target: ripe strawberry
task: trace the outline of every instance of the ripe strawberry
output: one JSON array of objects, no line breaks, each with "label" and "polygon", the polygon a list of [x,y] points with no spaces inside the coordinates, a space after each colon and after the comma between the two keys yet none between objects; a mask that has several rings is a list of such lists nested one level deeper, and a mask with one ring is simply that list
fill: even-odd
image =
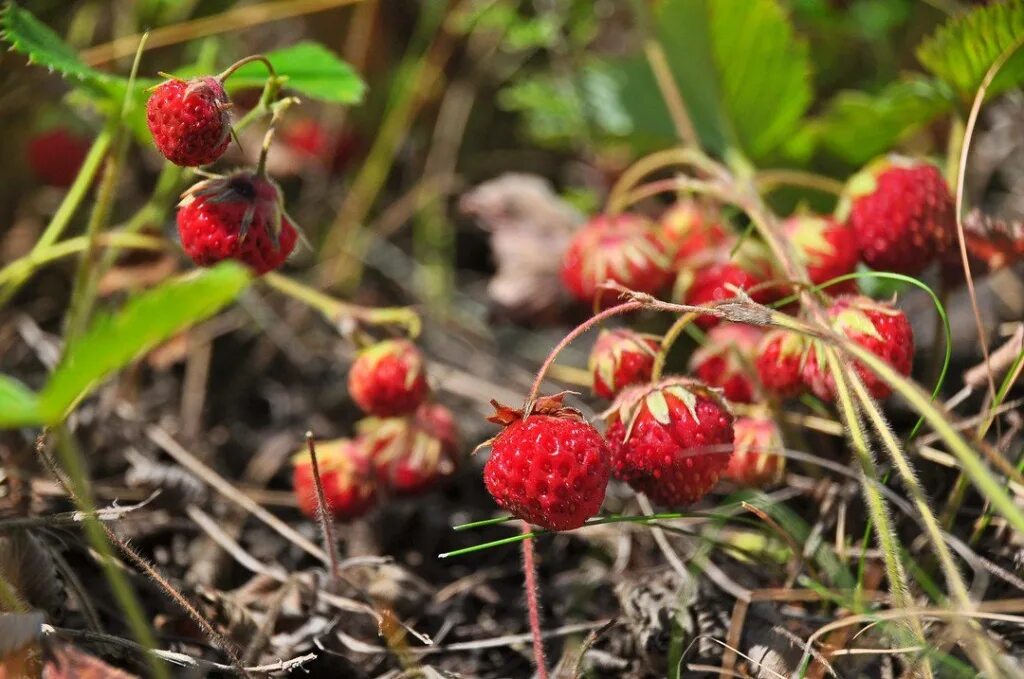
[{"label": "ripe strawberry", "polygon": [[65,128],[56,127],[35,135],[29,140],[26,150],[28,164],[38,179],[45,184],[60,188],[68,188],[75,180],[89,150],[89,142]]},{"label": "ripe strawberry", "polygon": [[350,370],[348,378],[348,389],[355,403],[366,413],[380,417],[391,417],[413,413],[427,397],[428,389],[422,355],[415,345],[407,340],[384,340],[360,351]]},{"label": "ripe strawberry", "polygon": [[632,387],[622,392],[609,412],[606,436],[612,456],[614,475],[665,507],[684,505],[699,500],[713,487],[728,464],[733,444],[733,417],[720,393],[695,380],[681,377],[668,377],[652,385]]},{"label": "ripe strawberry", "polygon": [[730,401],[741,403],[749,403],[754,401],[756,391],[755,387],[753,362],[755,351],[763,331],[751,326],[737,323],[724,323],[713,328],[708,332],[705,344],[694,352],[690,360],[690,370],[700,380],[709,386],[722,389],[725,397]]},{"label": "ripe strawberry", "polygon": [[659,221],[660,236],[675,253],[675,261],[677,265],[691,261],[695,258],[722,247],[730,238],[730,233],[723,225],[721,216],[714,207],[691,199],[683,199],[678,201],[663,214]]},{"label": "ripe strawberry", "polygon": [[[327,505],[336,519],[351,519],[365,514],[375,503],[376,491],[369,459],[363,447],[356,441],[343,438],[316,444],[318,466]],[[307,515],[315,518],[317,510],[317,496],[309,453],[305,449],[293,456],[293,486],[300,509]]]},{"label": "ripe strawberry", "polygon": [[955,206],[948,187],[937,167],[923,161],[892,155],[872,162],[849,180],[836,213],[838,219],[848,222],[858,241],[863,261],[873,269],[916,275],[952,246],[955,235]]},{"label": "ripe strawberry", "polygon": [[784,472],[785,458],[778,453],[785,448],[778,428],[774,421],[765,415],[738,417],[734,422],[735,438],[733,455],[723,477],[743,486],[760,487],[779,482]]},{"label": "ripe strawberry", "polygon": [[230,109],[231,103],[221,81],[215,77],[207,76],[188,80],[170,79],[155,88],[147,103],[147,123],[158,150],[170,161],[178,166],[191,167],[209,164],[220,158],[226,150],[231,140]]},{"label": "ripe strawberry", "polygon": [[522,520],[552,530],[567,530],[577,528],[599,511],[611,472],[607,445],[597,430],[583,419],[580,413],[562,405],[563,394],[539,399],[528,415],[492,401],[497,413],[490,420],[505,427],[491,442],[492,453],[484,468],[485,485],[497,504]]},{"label": "ripe strawberry", "polygon": [[226,259],[235,259],[249,266],[258,276],[280,266],[291,252],[297,239],[297,231],[283,209],[281,191],[274,181],[248,170],[240,170],[230,175],[205,180],[196,184],[184,193],[177,216],[178,229],[183,249],[198,266],[208,266]]},{"label": "ripe strawberry", "polygon": [[607,399],[612,399],[626,386],[649,381],[659,346],[657,339],[627,329],[603,330],[595,343],[588,362],[588,368],[592,375],[593,392],[596,396]]},{"label": "ripe strawberry", "polygon": [[601,215],[592,218],[589,223],[574,235],[563,258],[561,277],[569,292],[580,301],[591,303],[599,296],[601,305],[610,305],[617,297],[617,293],[600,291],[598,287],[610,280],[638,292],[655,293],[668,285],[672,279],[671,266],[671,254],[659,238],[650,221],[638,215],[622,214],[612,217]]},{"label": "ripe strawberry", "polygon": [[[778,297],[778,287],[761,285],[773,277],[771,262],[761,245],[749,240],[729,261],[719,261],[706,264],[695,269],[683,268],[676,281],[673,297],[677,302],[693,305],[703,305],[734,298],[737,294],[729,288],[735,287],[746,291],[755,302],[766,303]],[[720,319],[707,315],[700,315],[695,321],[698,326],[706,330],[718,324]]]},{"label": "ripe strawberry", "polygon": [[803,373],[808,345],[802,336],[796,333],[780,330],[773,330],[765,334],[755,352],[755,364],[761,385],[768,391],[782,398],[796,397],[804,390]]},{"label": "ripe strawberry", "polygon": [[[887,362],[902,375],[909,375],[912,365],[914,346],[912,328],[904,313],[895,307],[861,296],[845,296],[836,299],[827,312],[834,329]],[[804,381],[818,397],[824,400],[835,400],[835,384],[833,376],[820,350],[820,342],[814,341],[803,371]],[[865,366],[854,362],[856,371],[873,397],[880,399],[887,397],[891,392],[890,387]]]},{"label": "ripe strawberry", "polygon": [[[813,284],[821,284],[832,279],[855,271],[859,258],[859,248],[855,234],[849,226],[828,216],[797,214],[784,221],[782,225],[783,233],[795,247],[797,254],[807,268],[810,280]],[[833,296],[845,293],[855,293],[857,288],[855,279],[829,286],[827,293]]]},{"label": "ripe strawberry", "polygon": [[414,415],[394,418],[367,418],[357,423],[357,429],[372,461],[377,478],[398,495],[413,495],[425,492],[456,471],[458,464],[457,434],[451,412],[442,405],[426,403],[420,406]]}]

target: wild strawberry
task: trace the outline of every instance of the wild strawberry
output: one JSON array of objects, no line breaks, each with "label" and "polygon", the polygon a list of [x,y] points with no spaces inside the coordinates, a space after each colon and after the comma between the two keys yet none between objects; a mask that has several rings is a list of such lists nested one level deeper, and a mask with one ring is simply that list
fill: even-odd
[{"label": "wild strawberry", "polygon": [[672,279],[671,266],[671,254],[660,240],[650,221],[638,215],[622,214],[613,217],[598,215],[574,235],[563,258],[561,275],[565,286],[574,297],[590,304],[599,296],[602,305],[611,304],[617,297],[616,293],[599,291],[599,286],[610,280],[637,292],[655,293],[668,285]]},{"label": "wild strawberry", "polygon": [[26,150],[29,166],[38,179],[45,184],[60,188],[67,188],[73,183],[89,150],[89,142],[65,128],[57,127],[35,135],[29,140]]},{"label": "wild strawberry", "polygon": [[155,88],[147,103],[147,123],[158,150],[170,161],[178,166],[191,167],[209,164],[220,158],[226,150],[231,140],[230,108],[231,103],[221,81],[217,77],[205,76],[186,81],[171,78]]},{"label": "wild strawberry", "polygon": [[241,170],[225,177],[217,177],[197,183],[184,193],[177,215],[178,229],[183,249],[198,266],[209,266],[226,259],[235,259],[247,265],[258,275],[277,268],[287,259],[297,241],[297,231],[283,209],[281,191],[273,181],[248,170]]},{"label": "wild strawberry", "polygon": [[311,118],[296,120],[281,131],[282,141],[299,156],[319,161],[329,170],[340,171],[352,160],[359,147],[359,137],[348,128],[332,133],[316,120]]},{"label": "wild strawberry", "polygon": [[734,422],[735,437],[733,454],[723,477],[743,486],[762,487],[780,481],[785,469],[785,458],[779,454],[784,448],[780,432],[774,421],[766,415],[738,417]]},{"label": "wild strawberry", "polygon": [[803,391],[804,385],[802,374],[807,353],[808,345],[802,336],[796,333],[780,330],[773,330],[765,334],[755,352],[755,364],[760,382],[763,388],[781,398],[795,397]]},{"label": "wild strawberry", "polygon": [[926,162],[893,155],[874,161],[849,180],[835,216],[840,220],[848,222],[858,241],[863,261],[873,269],[916,275],[950,247],[955,237],[955,206],[948,186],[937,168]]},{"label": "wild strawberry", "polygon": [[[834,330],[873,353],[888,363],[902,375],[909,375],[912,365],[914,346],[912,328],[904,313],[895,307],[861,296],[845,296],[836,299],[827,312]],[[804,381],[818,397],[824,400],[835,400],[835,383],[834,378],[821,351],[820,342],[814,341],[803,371]],[[865,366],[855,361],[854,368],[873,397],[880,399],[887,397],[891,392],[890,387]]]},{"label": "wild strawberry", "polygon": [[[369,460],[365,450],[358,442],[343,438],[316,444],[318,467],[328,508],[336,519],[351,519],[365,514],[375,504],[376,492]],[[300,509],[311,518],[316,516],[318,502],[309,453],[304,450],[293,456],[293,486]]]},{"label": "wild strawberry", "polygon": [[567,530],[577,528],[599,511],[611,472],[607,445],[597,430],[576,411],[562,406],[562,394],[538,400],[528,415],[492,401],[497,413],[489,420],[505,427],[490,443],[492,452],[484,470],[485,485],[497,504],[522,520],[552,530]]},{"label": "wild strawberry", "polygon": [[[755,302],[766,303],[778,297],[778,287],[762,285],[773,277],[771,262],[762,247],[749,240],[729,261],[722,261],[706,264],[695,269],[683,268],[676,281],[673,297],[678,302],[693,305],[704,305],[736,297],[736,293],[731,288],[745,290]],[[718,324],[720,319],[709,315],[699,315],[695,321],[698,326],[706,330]]]},{"label": "wild strawberry", "polygon": [[426,403],[420,406],[414,415],[394,418],[366,418],[357,424],[360,440],[367,449],[378,479],[398,495],[413,495],[425,492],[456,471],[458,464],[457,434],[451,412],[442,405]]},{"label": "wild strawberry", "polygon": [[690,361],[690,370],[700,380],[709,386],[722,389],[725,397],[730,401],[741,403],[753,402],[755,395],[755,386],[753,362],[754,352],[763,333],[758,329],[748,325],[736,323],[725,323],[712,328],[707,335],[706,342],[692,354]]},{"label": "wild strawberry", "polygon": [[[797,214],[784,221],[782,225],[783,233],[795,247],[797,254],[807,268],[810,281],[814,284],[822,284],[832,279],[855,271],[859,258],[859,248],[855,234],[849,226],[830,217],[806,214]],[[833,285],[827,289],[827,293],[833,296],[856,292],[856,281],[850,280]]]},{"label": "wild strawberry", "polygon": [[632,387],[623,391],[608,413],[607,439],[612,456],[612,464],[615,475],[660,505],[669,506],[685,505],[701,499],[715,484],[728,464],[733,444],[733,417],[720,393],[695,380],[681,377],[668,377],[652,385]]},{"label": "wild strawberry", "polygon": [[348,389],[355,403],[366,413],[380,417],[391,417],[413,413],[427,397],[428,389],[422,355],[417,347],[409,340],[384,340],[360,351],[351,367],[348,378]]},{"label": "wild strawberry", "polygon": [[730,233],[723,225],[720,213],[713,206],[690,199],[683,199],[678,201],[663,214],[659,221],[660,236],[675,253],[675,264],[687,262],[725,245],[730,238]]},{"label": "wild strawberry", "polygon": [[611,399],[626,386],[649,381],[659,346],[657,339],[627,329],[603,330],[595,343],[588,362],[588,368],[592,375],[593,393],[602,398]]}]

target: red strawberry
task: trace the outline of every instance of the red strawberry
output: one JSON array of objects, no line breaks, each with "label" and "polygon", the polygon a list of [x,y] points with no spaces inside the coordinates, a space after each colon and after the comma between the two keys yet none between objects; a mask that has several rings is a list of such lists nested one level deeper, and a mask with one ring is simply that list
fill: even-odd
[{"label": "red strawberry", "polygon": [[359,139],[355,133],[347,129],[332,133],[317,121],[311,118],[304,118],[289,124],[281,133],[283,142],[298,155],[320,161],[328,170],[337,171],[342,169],[351,161],[358,149]]},{"label": "red strawberry", "polygon": [[[839,222],[829,216],[797,214],[784,221],[782,225],[783,233],[795,247],[797,254],[807,268],[810,280],[814,284],[821,284],[840,276],[854,272],[859,261],[859,247],[853,230],[844,223]],[[833,296],[845,293],[855,293],[857,288],[855,280],[849,280],[829,287],[826,292]]]},{"label": "red strawberry", "polygon": [[168,80],[155,88],[147,103],[147,122],[157,148],[170,161],[178,166],[193,167],[209,164],[220,158],[226,150],[231,140],[230,109],[231,103],[220,80],[214,77],[206,76],[185,81],[177,79]]},{"label": "red strawberry", "polygon": [[656,503],[666,506],[677,506],[697,502],[713,487],[728,464],[733,444],[733,417],[720,393],[695,380],[681,377],[668,377],[652,385],[632,387],[622,392],[609,412],[606,436],[611,451],[614,474],[638,491],[645,493]]},{"label": "red strawberry", "polygon": [[591,303],[599,296],[602,305],[611,304],[618,297],[616,293],[599,291],[598,287],[610,280],[637,292],[655,293],[667,286],[672,278],[670,253],[660,240],[650,221],[638,215],[623,214],[612,217],[599,215],[574,235],[563,258],[561,277],[569,292],[580,301]]},{"label": "red strawberry", "polygon": [[[366,452],[358,442],[343,438],[316,444],[318,466],[326,502],[334,517],[340,519],[350,519],[363,515],[373,507],[376,497],[372,471]],[[317,496],[309,453],[305,450],[293,456],[293,486],[300,509],[307,515],[315,518],[317,510]]]},{"label": "red strawberry", "polygon": [[356,424],[360,437],[372,460],[378,478],[398,495],[415,495],[426,491],[454,472],[458,465],[457,435],[452,415],[448,409],[439,404],[422,404],[413,416],[390,418],[367,418]]},{"label": "red strawberry", "polygon": [[592,375],[594,394],[602,398],[611,399],[625,387],[630,385],[649,381],[659,346],[658,340],[649,336],[645,336],[628,329],[603,330],[597,340],[590,355],[588,368]]},{"label": "red strawberry", "polygon": [[225,177],[218,177],[197,183],[184,193],[177,216],[178,229],[183,249],[198,266],[209,266],[226,259],[235,259],[247,265],[258,275],[279,267],[291,253],[297,239],[297,231],[283,209],[281,191],[273,181],[248,170],[241,170]]},{"label": "red strawberry", "polygon": [[[761,246],[749,240],[734,256],[732,260],[706,264],[695,269],[684,268],[677,279],[673,295],[676,301],[691,305],[704,305],[736,297],[731,287],[745,290],[755,302],[766,303],[778,297],[778,287],[761,285],[773,277],[771,262]],[[700,315],[695,321],[698,326],[706,330],[718,324],[720,319],[707,315]]]},{"label": "red strawberry", "polygon": [[349,372],[348,389],[355,403],[366,413],[380,417],[392,417],[414,412],[424,400],[429,390],[424,369],[422,355],[413,343],[407,340],[385,340],[360,351]]},{"label": "red strawberry", "polygon": [[956,234],[955,207],[948,187],[939,170],[929,163],[893,155],[874,161],[849,180],[836,213],[838,219],[848,222],[858,241],[863,261],[873,269],[916,275],[951,247]]},{"label": "red strawberry", "polygon": [[562,394],[538,400],[528,415],[491,401],[497,412],[490,420],[505,427],[491,442],[492,453],[484,468],[485,485],[497,504],[522,520],[552,530],[567,530],[577,528],[599,511],[611,472],[607,445],[597,430],[576,411],[562,406]]},{"label": "red strawberry", "polygon": [[755,352],[755,364],[761,385],[769,392],[783,398],[795,397],[803,391],[804,385],[802,373],[807,352],[807,343],[800,334],[781,330],[773,330],[765,334]]},{"label": "red strawberry", "polygon": [[665,212],[659,221],[661,239],[669,245],[671,250],[675,250],[675,263],[679,264],[690,261],[697,257],[717,249],[726,244],[730,237],[730,233],[723,225],[721,216],[714,207],[691,199],[683,199],[678,201]]},{"label": "red strawberry", "polygon": [[67,188],[74,182],[90,148],[88,141],[64,128],[58,127],[36,134],[29,140],[26,151],[29,165],[39,180],[48,185],[61,188]]},{"label": "red strawberry", "polygon": [[723,477],[743,486],[760,487],[779,482],[784,472],[785,458],[779,454],[784,448],[780,432],[774,421],[766,415],[738,417],[734,422],[735,438],[733,455]]},{"label": "red strawberry", "polygon": [[[912,328],[904,313],[895,307],[861,296],[845,296],[836,299],[827,312],[833,329],[886,361],[902,375],[909,375],[912,365],[914,346]],[[820,350],[820,342],[814,341],[803,371],[804,381],[818,397],[827,400],[835,400],[835,384],[833,376]],[[891,392],[890,387],[866,367],[858,362],[854,364],[856,371],[873,397],[880,399],[888,396]]]},{"label": "red strawberry", "polygon": [[753,402],[755,395],[755,389],[753,361],[755,350],[762,335],[762,331],[752,326],[736,323],[725,323],[712,328],[707,335],[706,342],[694,352],[690,360],[690,370],[700,380],[710,386],[722,389],[725,397],[730,401],[741,403]]}]

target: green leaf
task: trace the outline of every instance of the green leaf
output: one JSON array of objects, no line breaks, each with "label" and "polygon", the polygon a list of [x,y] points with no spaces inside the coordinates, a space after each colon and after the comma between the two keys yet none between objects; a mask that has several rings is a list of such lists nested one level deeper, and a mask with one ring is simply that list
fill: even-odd
[{"label": "green leaf", "polygon": [[21,383],[11,377],[0,375],[0,427],[8,428],[28,425],[38,422],[38,400],[36,395]]},{"label": "green leaf", "polygon": [[57,367],[39,397],[39,416],[42,423],[55,424],[63,420],[73,407],[104,380],[148,351],[194,324],[212,316],[229,303],[248,285],[250,278],[248,271],[236,263],[222,263],[215,268],[193,273],[162,284],[131,299],[118,312],[97,317],[83,336],[70,349],[62,362]]},{"label": "green leaf", "polygon": [[[1000,55],[1020,40],[1024,34],[1024,0],[1008,0],[1003,2],[981,7],[971,12],[951,19],[933,35],[924,41],[917,49],[917,57],[926,68],[938,77],[954,86],[963,96],[973,96],[979,87],[987,71]],[[1019,49],[1010,59],[993,82],[986,95],[991,97],[1024,80],[1024,56]]]},{"label": "green leaf", "polygon": [[875,95],[854,91],[842,91],[832,99],[823,115],[812,124],[815,140],[846,161],[859,164],[890,150],[898,143],[934,119],[950,110],[954,104],[953,92],[942,82],[918,76],[911,80],[893,83]]},{"label": "green leaf", "polygon": [[106,96],[121,96],[127,84],[126,79],[95,70],[82,62],[76,52],[48,27],[39,21],[30,12],[9,1],[0,12],[0,31],[4,40],[10,44],[12,50],[26,56],[30,63],[46,67],[79,84],[94,94]]},{"label": "green leaf", "polygon": [[[304,41],[279,50],[272,51],[265,55],[273,65],[279,76],[287,77],[285,87],[305,96],[330,102],[345,104],[355,104],[362,100],[366,88],[365,84],[352,67],[323,45],[316,42]],[[262,87],[267,77],[266,65],[259,63],[250,63],[240,68],[225,82],[229,89],[254,88]]]},{"label": "green leaf", "polygon": [[[660,4],[655,21],[655,31],[695,129],[705,147],[716,154],[731,146],[740,148],[754,160],[764,158],[783,146],[794,132],[812,100],[810,55],[805,41],[797,36],[778,0],[666,0]],[[623,102],[638,132],[652,136],[674,138],[674,133],[652,72],[643,59],[629,59],[615,65],[624,79]]]}]

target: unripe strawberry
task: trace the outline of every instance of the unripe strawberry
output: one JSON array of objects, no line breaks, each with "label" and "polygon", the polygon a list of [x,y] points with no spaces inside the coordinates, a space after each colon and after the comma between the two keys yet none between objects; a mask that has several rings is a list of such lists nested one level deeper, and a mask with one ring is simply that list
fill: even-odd
[{"label": "unripe strawberry", "polygon": [[[798,256],[807,269],[810,281],[814,284],[822,284],[830,280],[855,271],[859,260],[859,246],[853,230],[847,225],[828,216],[797,214],[784,221],[782,225],[783,233],[794,246]],[[835,296],[856,291],[856,281],[851,279],[831,286],[825,291],[830,295]]]},{"label": "unripe strawberry", "polygon": [[[705,264],[694,269],[684,268],[678,276],[673,292],[673,300],[690,305],[705,305],[736,297],[736,293],[731,288],[743,289],[755,302],[767,303],[779,297],[780,291],[779,286],[765,286],[766,282],[773,278],[773,267],[763,247],[752,241],[748,241],[736,252],[731,260],[722,260]],[[699,315],[694,323],[706,330],[720,323],[718,318],[708,315]],[[724,257],[728,253],[720,252],[719,256]]]},{"label": "unripe strawberry", "polygon": [[665,244],[661,242],[651,222],[640,215],[622,214],[615,216],[598,215],[574,235],[563,258],[561,275],[566,288],[578,300],[591,304],[599,296],[601,305],[609,305],[617,299],[617,293],[598,291],[599,286],[610,280],[635,291],[653,294],[668,286],[672,279],[671,265],[672,257]]},{"label": "unripe strawberry", "polygon": [[392,417],[412,413],[422,404],[429,391],[422,356],[418,348],[409,340],[384,340],[360,351],[349,372],[348,389],[355,403],[366,413],[380,417]]},{"label": "unripe strawberry", "polygon": [[848,222],[858,241],[863,261],[873,269],[916,275],[951,247],[956,233],[955,206],[948,186],[937,168],[927,162],[891,155],[874,161],[849,180],[836,213],[839,220]]},{"label": "unripe strawberry", "polygon": [[287,259],[297,241],[297,231],[283,209],[281,191],[273,181],[248,170],[240,170],[228,176],[208,179],[196,184],[183,194],[177,216],[178,231],[184,251],[198,266],[210,266],[226,259],[234,259],[248,266],[258,275],[277,268]]},{"label": "unripe strawberry", "polygon": [[594,394],[602,398],[611,399],[625,387],[630,385],[649,381],[659,346],[658,340],[627,329],[603,330],[596,341],[588,362],[588,368],[591,373]]},{"label": "unripe strawberry", "polygon": [[484,470],[485,485],[497,504],[518,518],[550,530],[567,530],[580,527],[599,511],[611,473],[608,447],[601,435],[576,411],[561,405],[563,394],[537,400],[529,415],[492,402],[498,412],[490,420],[505,427],[490,443],[492,452]]},{"label": "unripe strawberry", "polygon": [[45,184],[60,188],[67,188],[73,183],[89,151],[89,142],[64,128],[56,127],[32,136],[29,141],[26,149],[27,159],[30,167],[38,179]]},{"label": "unripe strawberry", "polygon": [[663,241],[669,244],[669,249],[675,252],[675,261],[677,265],[690,262],[720,248],[726,244],[732,235],[724,226],[720,212],[714,206],[691,199],[680,199],[669,208],[661,217],[659,221],[660,235]]},{"label": "unripe strawberry", "polygon": [[357,423],[357,432],[371,459],[378,480],[398,495],[415,495],[429,490],[454,473],[458,466],[457,432],[451,412],[442,405],[426,403],[419,407],[414,415],[394,418],[367,418]]},{"label": "unripe strawberry", "polygon": [[157,148],[168,160],[179,166],[192,167],[209,164],[220,158],[226,150],[231,140],[230,110],[231,104],[221,81],[211,75],[188,80],[170,79],[155,88],[147,103],[147,122]]},{"label": "unripe strawberry", "polygon": [[723,477],[739,485],[754,487],[762,487],[780,482],[785,468],[785,458],[779,453],[785,449],[778,427],[773,420],[765,415],[738,417],[734,422],[735,438],[733,455]]},{"label": "unripe strawberry", "polygon": [[803,371],[809,344],[800,334],[782,330],[773,330],[765,334],[755,352],[755,363],[760,383],[765,390],[781,398],[789,398],[797,396],[804,390]]},{"label": "unripe strawberry", "polygon": [[[912,328],[904,313],[891,305],[882,303],[863,296],[845,296],[836,299],[827,312],[833,329],[887,362],[901,375],[908,376],[912,367],[914,347]],[[803,371],[804,381],[819,398],[830,401],[835,399],[835,380],[821,349],[821,342],[814,341]],[[854,368],[873,397],[880,399],[887,397],[891,392],[891,388],[870,370],[858,362],[854,362]]]},{"label": "unripe strawberry", "polygon": [[708,333],[705,343],[692,354],[690,361],[690,371],[700,380],[709,386],[722,389],[725,397],[730,401],[740,403],[751,403],[755,398],[756,390],[755,373],[753,362],[756,348],[763,334],[761,330],[748,325],[736,323],[724,323],[711,329]]},{"label": "unripe strawberry", "polygon": [[687,505],[701,499],[715,484],[728,464],[733,444],[733,417],[719,392],[689,378],[669,377],[651,385],[631,387],[623,391],[607,414],[608,424],[606,435],[611,453],[614,474],[639,492],[645,493],[656,503],[667,506]]},{"label": "unripe strawberry", "polygon": [[[338,519],[351,519],[363,515],[373,507],[376,499],[376,491],[371,468],[366,452],[358,442],[343,438],[316,444],[318,467],[327,505],[333,516]],[[318,501],[309,453],[304,450],[293,456],[293,485],[300,510],[310,517],[316,518]]]}]

